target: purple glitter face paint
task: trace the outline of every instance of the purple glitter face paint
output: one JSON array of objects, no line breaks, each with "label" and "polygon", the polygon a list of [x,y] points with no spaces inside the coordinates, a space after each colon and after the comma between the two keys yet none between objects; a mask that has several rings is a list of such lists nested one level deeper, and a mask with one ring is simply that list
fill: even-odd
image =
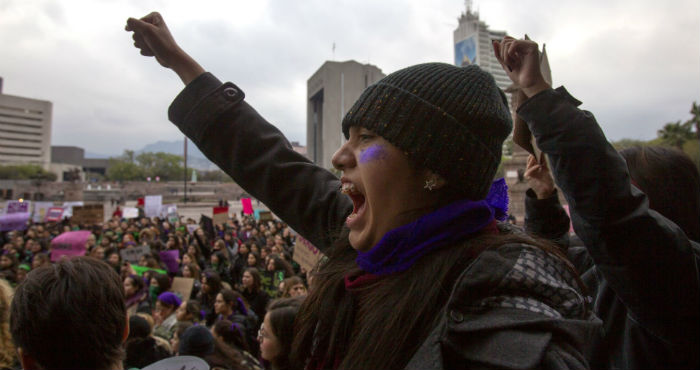
[{"label": "purple glitter face paint", "polygon": [[380,160],[386,158],[387,154],[383,146],[378,144],[374,144],[361,152],[360,157],[360,163],[366,163],[372,161]]}]

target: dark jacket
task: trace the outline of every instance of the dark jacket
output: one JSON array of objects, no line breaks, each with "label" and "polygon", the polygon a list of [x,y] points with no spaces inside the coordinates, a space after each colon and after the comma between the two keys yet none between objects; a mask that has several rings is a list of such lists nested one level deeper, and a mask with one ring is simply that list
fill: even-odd
[{"label": "dark jacket", "polygon": [[536,200],[532,193],[526,200],[526,229],[553,240],[568,249],[567,253],[578,269],[593,298],[593,309],[604,322],[602,337],[594,347],[591,367],[629,369],[652,368],[698,368],[700,351],[700,283],[698,272],[700,245],[689,240],[676,225],[648,207],[647,196],[631,185],[625,162],[607,141],[592,114],[577,108],[580,103],[563,89],[543,91],[523,104],[517,112],[529,125],[541,150],[548,155],[553,175],[569,204],[575,231],[585,246],[568,239],[569,218],[555,196],[544,200]]},{"label": "dark jacket", "polygon": [[[577,289],[573,276],[567,272],[561,261],[533,247],[523,244],[507,244],[483,252],[471,262],[454,284],[447,304],[442,311],[439,323],[409,362],[407,368],[425,369],[462,368],[586,368],[585,347],[599,327],[599,321],[585,309],[584,299]],[[279,130],[267,122],[243,100],[245,95],[238,87],[230,83],[223,84],[207,72],[191,82],[174,101],[169,110],[169,118],[215,163],[256,199],[261,201],[298,233],[322,250],[329,246],[352,210],[352,201],[340,192],[340,180],[330,172],[313,164],[305,157],[295,152]]]}]

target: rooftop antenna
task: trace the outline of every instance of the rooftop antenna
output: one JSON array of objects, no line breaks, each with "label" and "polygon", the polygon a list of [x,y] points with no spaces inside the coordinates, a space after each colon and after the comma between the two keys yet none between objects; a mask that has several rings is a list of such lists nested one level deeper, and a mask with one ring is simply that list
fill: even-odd
[{"label": "rooftop antenna", "polygon": [[469,13],[471,12],[472,4],[472,0],[465,0],[465,4],[466,12]]},{"label": "rooftop antenna", "polygon": [[333,42],[332,47],[332,60],[335,61],[335,52],[336,46],[335,42]]}]

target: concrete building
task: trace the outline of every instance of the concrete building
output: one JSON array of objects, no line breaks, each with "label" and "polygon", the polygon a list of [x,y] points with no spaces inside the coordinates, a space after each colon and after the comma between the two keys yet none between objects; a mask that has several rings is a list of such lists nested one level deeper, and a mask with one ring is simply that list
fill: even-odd
[{"label": "concrete building", "polygon": [[0,80],[0,165],[25,164],[36,164],[48,171],[51,160],[51,152],[50,148],[51,140],[52,102],[4,94],[2,94],[2,84]]},{"label": "concrete building", "polygon": [[81,181],[95,181],[106,175],[106,172],[109,167],[109,159],[85,158],[85,152],[83,148],[72,146],[51,146],[52,163],[49,170],[57,175],[57,181],[72,181],[71,176],[75,176],[74,171],[78,169],[77,173]]},{"label": "concrete building", "polygon": [[307,157],[315,163],[327,169],[332,168],[331,159],[333,154],[344,142],[341,127],[342,118],[365,89],[385,76],[378,67],[368,64],[362,64],[352,60],[343,62],[327,61],[307,80]]},{"label": "concrete building", "polygon": [[[484,70],[492,75],[501,89],[505,90],[510,86],[511,82],[493,53],[492,40],[500,40],[506,36],[506,32],[490,30],[487,24],[479,19],[479,12],[473,12],[471,8],[471,2],[467,1],[467,10],[458,18],[459,24],[453,33],[455,57],[454,64],[458,66],[464,66],[472,64],[476,64]],[[510,102],[510,94],[507,95]]]}]

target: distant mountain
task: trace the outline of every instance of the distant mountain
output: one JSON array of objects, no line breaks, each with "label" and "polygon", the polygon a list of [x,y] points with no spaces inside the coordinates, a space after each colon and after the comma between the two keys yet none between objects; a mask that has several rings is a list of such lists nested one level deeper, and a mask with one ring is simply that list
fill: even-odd
[{"label": "distant mountain", "polygon": [[[135,151],[136,155],[146,152],[163,152],[183,156],[184,144],[182,140],[168,141],[161,141],[163,140],[148,144],[139,150]],[[192,142],[188,140],[188,167],[194,168],[200,170],[204,170],[209,171],[218,169],[218,167],[206,158],[202,152]]]},{"label": "distant mountain", "polygon": [[85,154],[85,158],[92,159],[107,159],[111,157],[113,157],[116,155],[108,155],[99,153],[95,153],[88,151],[86,151]]}]

